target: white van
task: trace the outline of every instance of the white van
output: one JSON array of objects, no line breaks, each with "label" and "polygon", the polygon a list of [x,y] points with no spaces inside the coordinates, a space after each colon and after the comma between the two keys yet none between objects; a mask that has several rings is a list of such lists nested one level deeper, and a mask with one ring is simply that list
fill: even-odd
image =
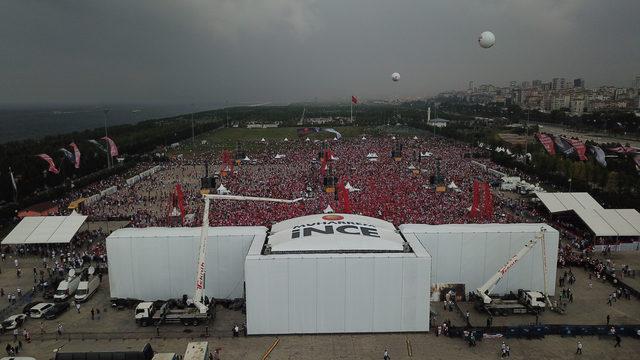
[{"label": "white van", "polygon": [[73,268],[69,272],[67,279],[66,279],[59,284],[57,289],[54,295],[54,301],[58,302],[67,300],[69,298],[74,295],[80,283],[81,277]]},{"label": "white van", "polygon": [[55,305],[52,303],[39,303],[31,308],[29,311],[29,316],[32,318],[42,318],[47,311]]},{"label": "white van", "polygon": [[75,298],[76,302],[82,302],[86,301],[98,290],[100,283],[99,277],[95,276],[95,268],[89,266],[88,272],[85,277],[85,274],[79,284],[75,294]]}]

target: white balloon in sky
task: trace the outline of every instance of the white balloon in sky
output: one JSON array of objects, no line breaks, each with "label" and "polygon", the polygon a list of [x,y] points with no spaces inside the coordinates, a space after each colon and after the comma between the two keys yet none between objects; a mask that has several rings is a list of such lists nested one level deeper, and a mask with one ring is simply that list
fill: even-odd
[{"label": "white balloon in sky", "polygon": [[400,74],[398,72],[394,72],[391,76],[392,80],[395,82],[399,81],[400,79]]},{"label": "white balloon in sky", "polygon": [[495,43],[495,36],[492,32],[488,31],[485,31],[480,34],[478,41],[479,43],[482,48],[488,48],[492,47]]}]

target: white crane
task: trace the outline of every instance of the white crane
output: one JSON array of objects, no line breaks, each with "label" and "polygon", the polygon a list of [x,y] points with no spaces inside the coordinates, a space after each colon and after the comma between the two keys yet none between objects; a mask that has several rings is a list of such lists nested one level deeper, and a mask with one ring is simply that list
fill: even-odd
[{"label": "white crane", "polygon": [[201,314],[207,313],[209,309],[204,300],[205,296],[206,261],[206,253],[208,234],[210,200],[213,199],[227,200],[246,201],[260,201],[286,203],[294,203],[303,200],[301,197],[293,200],[258,197],[231,195],[205,194],[203,196],[205,203],[203,214],[203,219],[200,240],[199,251],[196,275],[196,286],[193,300],[195,305]]},{"label": "white crane", "polygon": [[[493,300],[489,295],[497,285],[499,282],[516,263],[523,257],[540,241],[542,242],[544,248],[544,235],[545,229],[541,227],[540,233],[535,238],[528,241],[520,251],[510,258],[508,262],[497,271],[485,284],[475,290],[476,295],[483,299],[484,304],[490,304]],[[543,254],[544,271],[545,291],[545,298],[546,296],[546,254]]]}]

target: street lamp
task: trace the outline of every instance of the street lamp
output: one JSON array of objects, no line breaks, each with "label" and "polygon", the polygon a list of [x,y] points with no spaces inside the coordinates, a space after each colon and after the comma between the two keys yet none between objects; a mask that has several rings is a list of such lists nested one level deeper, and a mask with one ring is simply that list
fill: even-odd
[{"label": "street lamp", "polygon": [[191,116],[192,134],[192,146],[195,146],[195,137],[194,122],[193,115],[194,109],[194,105],[192,102],[191,107]]}]

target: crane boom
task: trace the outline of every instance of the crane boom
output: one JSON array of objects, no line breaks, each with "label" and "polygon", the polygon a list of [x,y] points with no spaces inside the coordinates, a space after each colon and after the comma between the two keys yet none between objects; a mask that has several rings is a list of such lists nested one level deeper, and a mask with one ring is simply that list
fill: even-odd
[{"label": "crane boom", "polygon": [[205,294],[206,266],[206,255],[208,235],[210,199],[246,201],[263,201],[285,203],[293,203],[301,201],[302,198],[293,199],[293,200],[246,196],[234,195],[228,195],[208,194],[203,196],[205,201],[203,214],[203,218],[200,239],[197,268],[196,272],[195,291],[193,300],[195,305],[201,313],[208,313],[208,306],[204,304]]},{"label": "crane boom", "polygon": [[209,219],[209,211],[210,199],[205,196],[205,204],[203,214],[203,220],[200,239],[198,261],[196,275],[196,287],[193,300],[195,305],[201,313],[205,313],[208,311],[208,307],[204,304],[205,290],[206,262],[206,253]]},{"label": "crane boom", "polygon": [[[484,284],[480,288],[476,289],[476,295],[482,298],[485,304],[489,304],[492,300],[489,295],[497,285],[499,282],[518,261],[522,258],[540,241],[544,241],[544,229],[541,229],[540,233],[535,238],[528,241],[521,250],[510,258],[504,266],[503,266]],[[544,260],[546,265],[546,259],[542,259]]]}]

